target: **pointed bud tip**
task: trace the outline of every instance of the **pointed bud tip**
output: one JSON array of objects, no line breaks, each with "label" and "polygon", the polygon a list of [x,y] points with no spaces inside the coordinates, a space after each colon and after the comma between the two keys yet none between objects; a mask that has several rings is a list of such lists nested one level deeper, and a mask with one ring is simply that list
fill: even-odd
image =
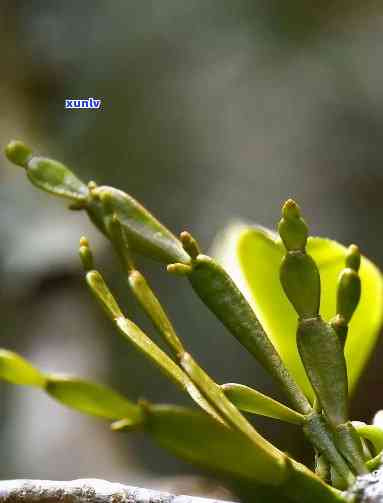
[{"label": "pointed bud tip", "polygon": [[188,265],[180,263],[175,263],[167,265],[167,272],[178,275],[182,276],[190,274],[192,270],[192,267]]},{"label": "pointed bud tip", "polygon": [[79,241],[80,247],[89,247],[89,243],[88,239],[84,236],[82,236]]},{"label": "pointed bud tip", "polygon": [[185,242],[186,243],[190,242],[192,239],[192,238],[191,234],[187,231],[182,231],[180,234],[180,238],[183,243]]},{"label": "pointed bud tip", "polygon": [[361,280],[356,270],[350,265],[357,266],[360,264],[347,264],[347,259],[346,262],[347,267],[343,269],[338,279],[337,300],[337,313],[341,315],[346,321],[348,325],[359,303],[361,295]]},{"label": "pointed bud tip", "polygon": [[358,272],[358,271],[360,267],[361,258],[360,251],[358,246],[354,244],[353,244],[349,246],[347,253],[345,263],[346,261],[346,267],[353,269],[354,271]]},{"label": "pointed bud tip", "polygon": [[126,429],[125,428],[127,424],[127,420],[125,419],[120,419],[110,424],[110,430],[114,432],[118,432],[124,429]]},{"label": "pointed bud tip", "polygon": [[90,287],[91,286],[92,286],[99,283],[101,279],[102,283],[103,281],[103,280],[99,272],[95,270],[89,270],[86,275],[86,280]]},{"label": "pointed bud tip", "polygon": [[347,327],[347,321],[344,317],[343,315],[338,313],[331,322],[331,324],[335,330],[340,329]]},{"label": "pointed bud tip", "polygon": [[80,242],[79,254],[80,258],[84,271],[88,272],[94,269],[94,262],[92,253],[89,247],[89,243],[86,237],[81,237]]},{"label": "pointed bud tip", "polygon": [[282,211],[282,218],[278,225],[278,232],[287,250],[292,251],[297,250],[304,251],[305,249],[308,236],[308,228],[306,223],[302,217],[300,208],[296,202],[292,199],[288,199],[283,206]]},{"label": "pointed bud tip", "polygon": [[289,198],[283,205],[282,210],[282,214],[284,218],[299,218],[301,215],[301,211],[299,206],[293,199]]},{"label": "pointed bud tip", "polygon": [[32,155],[32,150],[21,141],[13,140],[6,146],[5,150],[5,154],[9,161],[21,167],[26,168],[28,162]]},{"label": "pointed bud tip", "polygon": [[97,200],[99,200],[99,196],[100,197],[97,189],[98,189],[97,183],[92,180],[88,182],[87,186],[92,199]]},{"label": "pointed bud tip", "polygon": [[198,243],[194,237],[187,231],[184,231],[180,233],[180,239],[182,243],[184,250],[189,254],[192,259],[195,259],[200,253],[200,248]]}]

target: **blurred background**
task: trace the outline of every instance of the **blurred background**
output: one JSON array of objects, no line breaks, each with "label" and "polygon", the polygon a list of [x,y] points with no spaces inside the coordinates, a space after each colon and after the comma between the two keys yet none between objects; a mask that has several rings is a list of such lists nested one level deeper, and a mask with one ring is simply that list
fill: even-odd
[{"label": "blurred background", "polygon": [[[83,179],[118,186],[141,201],[175,232],[188,228],[207,250],[216,235],[231,219],[243,218],[272,228],[279,217],[280,203],[289,196],[295,197],[303,208],[313,234],[326,235],[345,243],[358,242],[364,253],[383,268],[382,222],[383,156],[383,71],[381,63],[383,44],[383,8],[378,1],[228,0],[138,0],[45,2],[3,1],[0,6],[0,46],[3,76],[0,85],[0,136],[3,147],[11,138],[23,139],[42,154],[64,161]],[[78,374],[113,386],[130,397],[183,403],[184,398],[155,370],[114,333],[84,286],[77,255],[78,239],[83,233],[90,237],[99,264],[130,314],[151,334],[152,330],[127,292],[107,243],[93,230],[83,214],[66,211],[64,204],[30,186],[23,173],[0,157],[0,284],[1,346],[16,350],[44,369]],[[193,492],[189,477],[199,472],[156,447],[140,434],[113,435],[106,424],[66,409],[36,391],[0,384],[0,415],[0,477],[65,479],[95,477],[151,487]],[[156,265],[142,261],[142,269],[150,277],[184,341],[219,382],[239,381],[280,397],[269,378],[211,316],[184,281],[167,275]],[[356,392],[352,417],[369,421],[375,410],[383,407],[381,366],[383,347],[382,341],[361,381],[363,393]],[[257,428],[300,459],[306,455],[301,437],[296,430],[268,420],[256,419]],[[102,98],[102,110],[64,110],[65,98]]]}]

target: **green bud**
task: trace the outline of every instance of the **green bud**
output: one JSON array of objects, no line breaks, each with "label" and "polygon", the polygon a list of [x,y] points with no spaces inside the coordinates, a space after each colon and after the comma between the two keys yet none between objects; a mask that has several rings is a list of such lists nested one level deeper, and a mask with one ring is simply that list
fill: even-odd
[{"label": "green bud", "polygon": [[319,272],[316,264],[310,256],[303,252],[299,251],[295,251],[287,254],[282,261],[280,271],[280,279],[284,292],[295,309],[299,317],[303,319],[317,316],[319,312],[320,302],[320,293],[321,289]]},{"label": "green bud", "polygon": [[5,154],[9,161],[21,167],[26,168],[28,161],[32,155],[32,150],[22,142],[17,140],[13,140],[6,146],[5,150]]},{"label": "green bud", "polygon": [[48,158],[33,156],[31,150],[21,142],[17,141],[13,141],[5,148],[6,155],[10,161],[25,168],[29,179],[34,185],[43,190],[61,197],[69,199],[73,202],[81,203],[85,203],[88,192],[87,186],[73,174],[66,166],[59,162]]},{"label": "green bud", "polygon": [[301,211],[299,206],[293,199],[289,198],[284,204],[282,208],[282,216],[287,219],[291,220],[300,218],[301,216]]},{"label": "green bud", "polygon": [[346,365],[342,346],[338,336],[331,326],[319,317],[309,319],[301,320],[298,325],[297,336],[297,344],[299,353],[309,379],[321,406],[331,426],[335,427],[346,422],[348,418],[348,389]]},{"label": "green bud", "polygon": [[356,245],[353,244],[349,246],[347,255],[345,260],[346,266],[346,267],[351,269],[358,273],[359,270],[361,261],[361,257],[359,249]]},{"label": "green bud", "polygon": [[82,264],[85,271],[87,272],[93,269],[94,269],[94,265],[93,256],[89,246],[89,243],[86,237],[84,237],[84,236],[80,238],[80,244],[79,253]]},{"label": "green bud", "polygon": [[301,215],[299,206],[292,199],[288,199],[285,203],[282,209],[282,218],[278,226],[278,231],[283,242],[287,250],[292,251],[300,250],[304,252],[308,235],[308,228]]},{"label": "green bud", "polygon": [[180,237],[183,247],[188,254],[189,254],[191,258],[196,259],[199,254],[201,253],[200,248],[198,243],[195,239],[189,232],[185,231],[183,231],[180,235]]},{"label": "green bud", "polygon": [[[129,195],[117,189],[111,187],[103,186],[91,190],[91,199],[97,203],[101,204],[102,212],[104,219],[115,215],[124,230],[131,249],[141,254],[158,261],[167,263],[176,262],[180,262],[186,264],[190,264],[190,257],[183,248],[181,242],[148,211],[140,204]],[[97,216],[93,215],[93,220],[100,220],[100,213],[98,209]],[[103,225],[98,223],[99,228]]]},{"label": "green bud", "polygon": [[188,265],[180,263],[175,263],[167,265],[167,272],[171,273],[172,274],[180,276],[185,276],[189,275],[192,271],[193,270],[191,265]]},{"label": "green bud", "polygon": [[350,268],[346,268],[341,273],[338,280],[337,299],[337,314],[344,318],[347,325],[349,323],[359,303],[361,294],[361,281],[357,272]]}]

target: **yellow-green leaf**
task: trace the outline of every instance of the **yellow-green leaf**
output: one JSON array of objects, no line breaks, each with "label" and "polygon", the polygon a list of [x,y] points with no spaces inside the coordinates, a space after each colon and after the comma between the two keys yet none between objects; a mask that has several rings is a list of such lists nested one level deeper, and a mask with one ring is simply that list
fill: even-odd
[{"label": "yellow-green leaf", "polygon": [[45,383],[44,376],[26,360],[16,353],[4,349],[0,349],[0,378],[18,385],[26,385],[30,386],[43,387]]},{"label": "yellow-green leaf", "polygon": [[46,390],[51,396],[65,405],[81,412],[100,417],[114,420],[123,418],[129,420],[131,425],[137,425],[141,423],[143,419],[141,408],[138,405],[134,404],[117,392],[105,386],[74,377],[56,374],[48,374],[47,379]]},{"label": "yellow-green leaf", "polygon": [[238,408],[243,411],[259,415],[265,416],[295,424],[303,424],[305,420],[304,416],[272,398],[261,393],[254,389],[244,385],[235,383],[226,383],[220,387],[232,403]]},{"label": "yellow-green leaf", "polygon": [[67,198],[74,202],[85,203],[88,193],[88,188],[81,180],[77,178],[71,170],[63,164],[55,160],[44,157],[34,156],[32,150],[21,141],[11,141],[7,146],[5,150],[5,154],[10,161],[26,169],[27,176],[34,185],[43,190],[61,197]]},{"label": "yellow-green leaf", "polygon": [[357,421],[353,421],[352,423],[354,427],[357,432],[361,437],[370,441],[374,447],[377,454],[383,452],[383,429],[375,425],[369,425],[365,423]]},{"label": "yellow-green leaf", "polygon": [[284,464],[270,456],[262,449],[258,449],[241,434],[215,422],[206,415],[186,408],[171,406],[152,406],[148,406],[145,430],[163,447],[185,459],[215,471],[226,473],[236,478],[242,478],[272,485],[280,483],[284,476]]},{"label": "yellow-green leaf", "polygon": [[[295,339],[297,323],[297,316],[282,289],[279,279],[279,269],[284,253],[284,248],[281,241],[276,234],[262,227],[253,227],[241,224],[237,224],[230,227],[216,245],[216,254],[247,298],[288,368],[304,389],[308,396],[312,396],[312,391],[299,357]],[[349,389],[352,391],[374,346],[381,327],[383,314],[383,283],[382,274],[373,263],[363,256],[360,271],[362,286],[361,300],[351,321],[345,349],[346,360],[348,369]],[[319,268],[321,278],[322,290],[320,313],[324,319],[329,320],[336,314],[336,287],[339,274],[344,267],[347,248],[332,240],[316,237],[308,239],[307,251],[315,260]]]},{"label": "yellow-green leaf", "polygon": [[85,202],[88,191],[87,186],[80,180],[65,166],[61,163],[52,159],[34,156],[28,161],[26,169],[28,177],[33,184],[39,188],[55,195],[67,198],[74,201],[80,201]]}]

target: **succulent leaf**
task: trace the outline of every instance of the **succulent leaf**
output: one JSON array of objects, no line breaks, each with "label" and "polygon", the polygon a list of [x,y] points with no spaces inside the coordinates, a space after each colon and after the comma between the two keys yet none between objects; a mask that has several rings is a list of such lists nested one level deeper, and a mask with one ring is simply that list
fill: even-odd
[{"label": "succulent leaf", "polygon": [[78,202],[85,203],[88,192],[88,188],[81,180],[76,177],[70,169],[63,164],[55,160],[44,157],[34,156],[29,148],[21,142],[17,141],[12,141],[6,148],[5,152],[9,160],[14,163],[25,168],[28,177],[34,185],[43,190],[61,197],[67,198],[74,202]]},{"label": "succulent leaf", "polygon": [[[279,280],[279,269],[284,253],[284,247],[280,238],[273,232],[261,227],[237,223],[230,226],[217,240],[214,248],[216,257],[228,271],[251,305],[270,338],[289,370],[304,389],[308,396],[313,396],[312,390],[304,371],[295,342],[295,337],[297,322],[295,312],[285,295]],[[362,256],[360,270],[362,285],[361,299],[349,326],[349,331],[345,348],[345,355],[348,369],[349,391],[353,390],[375,344],[382,324],[383,314],[383,280],[381,272],[371,261]],[[335,241],[324,238],[310,237],[307,243],[307,253],[312,256],[319,268],[322,290],[320,313],[324,319],[332,319],[336,313],[336,289],[339,275],[344,266],[347,248]]]},{"label": "succulent leaf", "polygon": [[221,385],[221,388],[232,403],[242,411],[269,417],[294,424],[302,425],[305,420],[305,416],[293,410],[268,396],[261,393],[254,389],[244,385],[235,383],[228,383]]},{"label": "succulent leaf", "polygon": [[194,290],[204,303],[215,315],[238,341],[261,363],[276,380],[288,396],[289,400],[301,413],[309,413],[310,405],[300,389],[289,373],[275,348],[265,332],[262,325],[243,294],[233,281],[225,269],[210,257],[200,254],[193,262],[192,271],[187,275]]},{"label": "succulent leaf", "polygon": [[65,405],[81,412],[103,418],[112,420],[124,418],[126,420],[128,419],[131,426],[141,424],[143,420],[143,415],[139,406],[131,402],[117,392],[105,386],[74,377],[70,376],[55,374],[48,374],[47,379],[46,390],[51,396]]},{"label": "succulent leaf", "polygon": [[313,259],[307,254],[302,251],[294,251],[287,254],[282,260],[280,272],[280,277],[281,283],[286,295],[298,314],[299,318],[308,318],[317,316],[319,312],[321,287],[318,269]]},{"label": "succulent leaf", "polygon": [[45,386],[45,380],[43,375],[25,359],[15,352],[3,349],[0,349],[0,378],[15,384],[20,385],[35,386],[40,388]]},{"label": "succulent leaf", "polygon": [[347,408],[348,398],[347,375],[345,360],[341,343],[335,331],[328,323],[324,322],[320,317],[300,321],[298,325],[297,338],[297,346],[308,377],[330,424],[334,427],[344,423],[348,420],[348,412]]},{"label": "succulent leaf", "polygon": [[[112,218],[116,218],[124,229],[126,233],[127,240],[131,249],[154,260],[166,263],[180,262],[186,264],[190,263],[190,257],[184,249],[179,239],[177,238],[144,207],[131,196],[120,190],[107,186],[100,186],[91,191],[90,206],[92,206],[92,199],[95,206],[96,220],[99,219],[101,206],[104,223],[99,224],[104,231],[105,219]],[[88,210],[92,213],[92,209]]]}]

